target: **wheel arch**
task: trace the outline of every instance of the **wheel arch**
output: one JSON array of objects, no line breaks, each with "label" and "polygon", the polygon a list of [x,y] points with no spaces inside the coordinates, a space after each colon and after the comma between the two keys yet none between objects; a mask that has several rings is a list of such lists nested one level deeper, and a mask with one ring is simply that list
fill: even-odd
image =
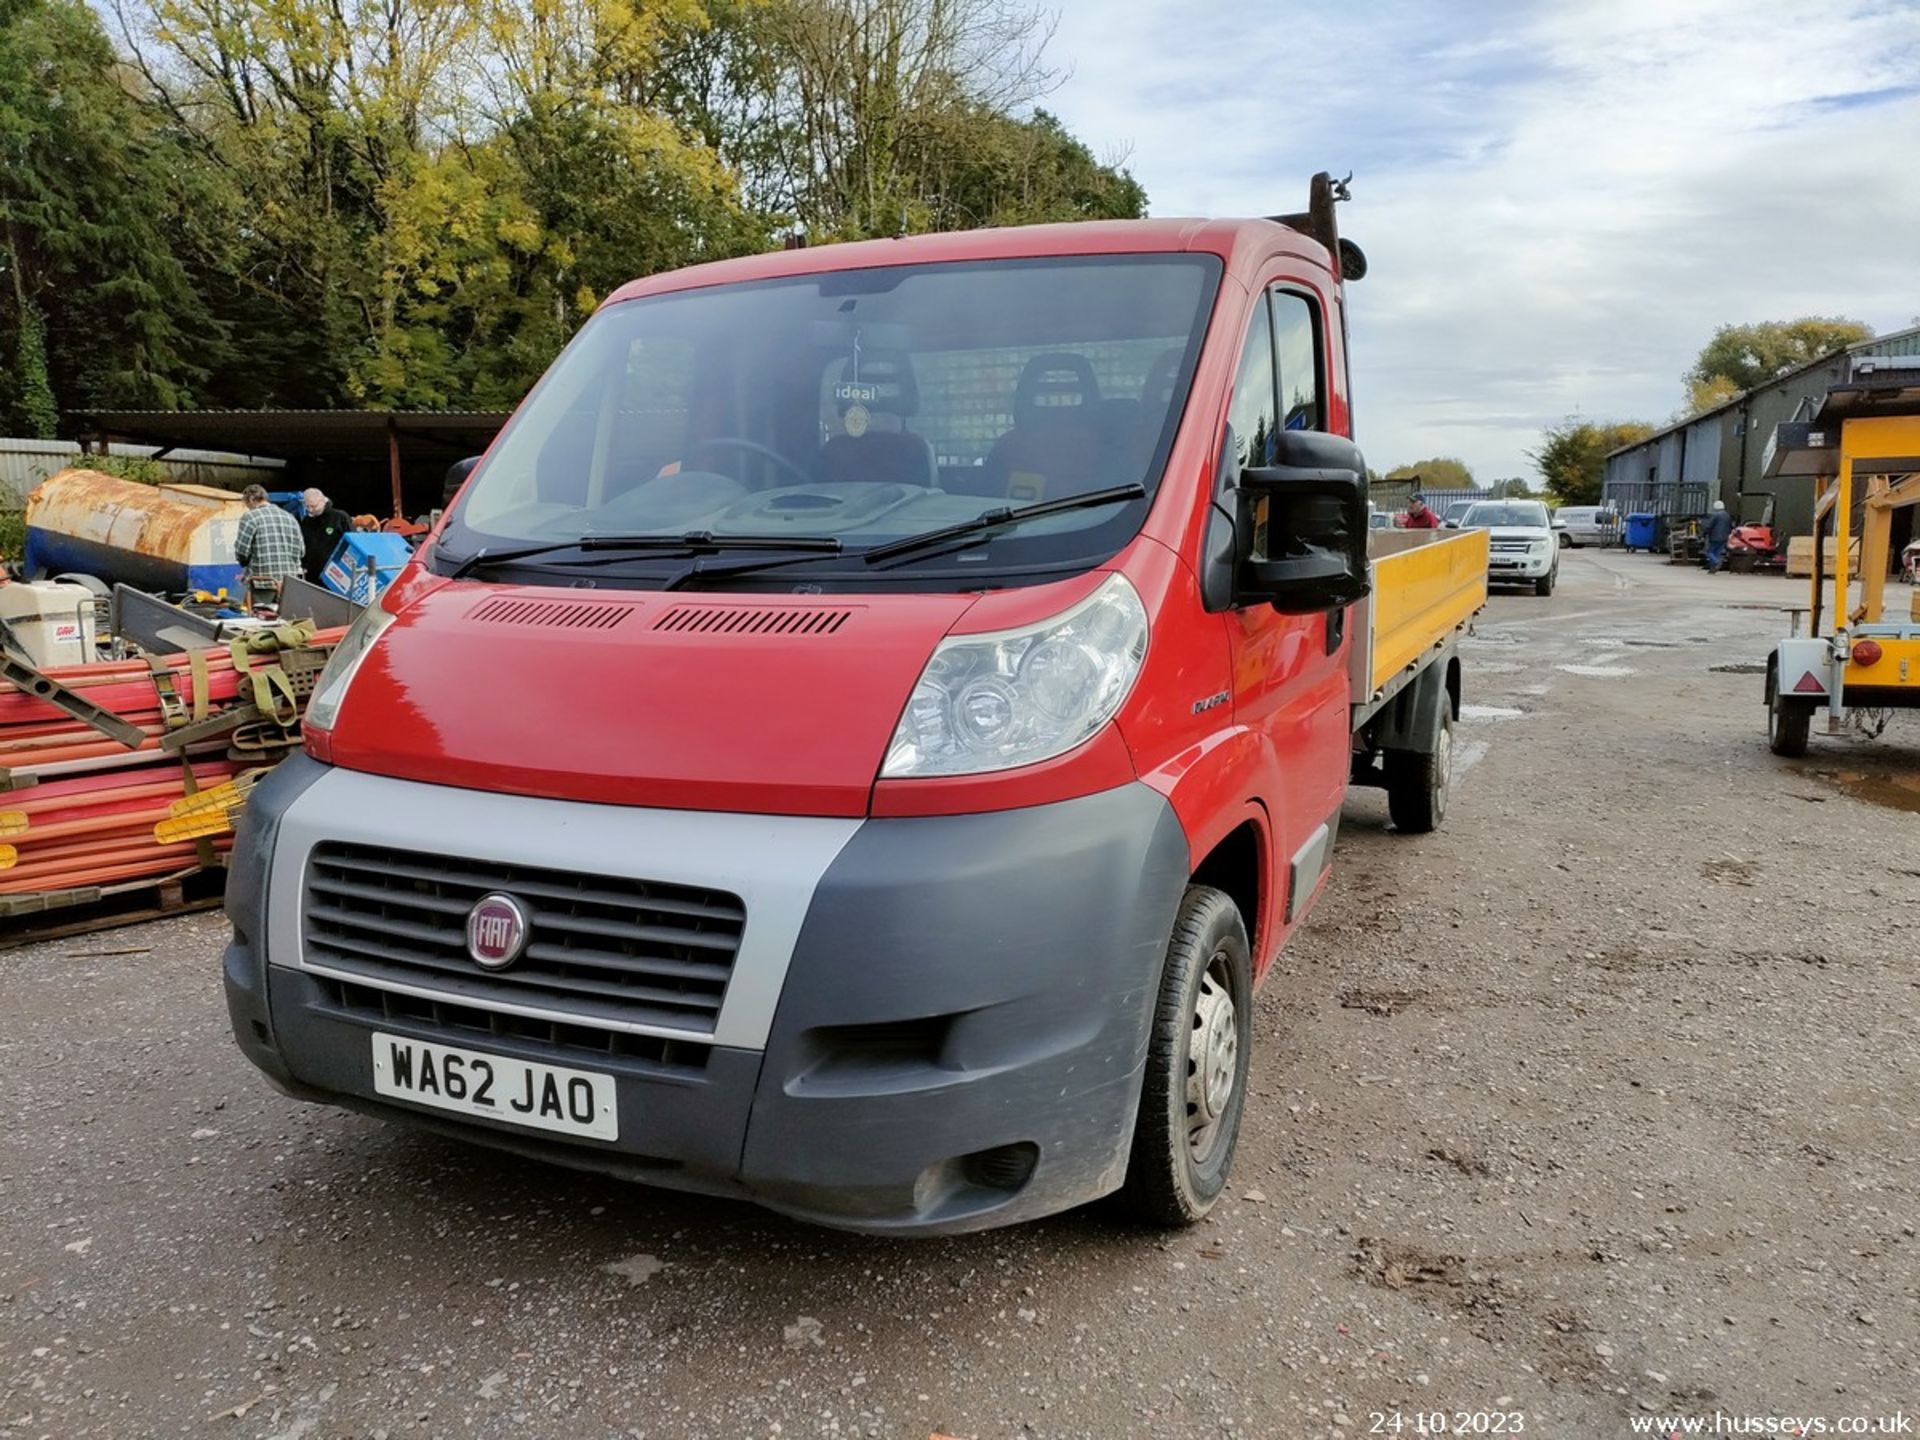
[{"label": "wheel arch", "polygon": [[1215,888],[1227,895],[1239,909],[1253,948],[1256,970],[1264,925],[1263,908],[1270,888],[1264,881],[1271,864],[1268,858],[1270,843],[1261,820],[1250,816],[1223,836],[1195,866],[1190,883]]}]

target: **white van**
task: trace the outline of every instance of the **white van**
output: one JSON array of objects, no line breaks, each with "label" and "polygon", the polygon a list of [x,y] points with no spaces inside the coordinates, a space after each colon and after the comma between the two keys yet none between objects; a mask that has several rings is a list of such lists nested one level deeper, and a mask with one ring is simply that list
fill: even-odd
[{"label": "white van", "polygon": [[1613,508],[1597,506],[1573,506],[1559,508],[1554,515],[1554,525],[1563,537],[1562,544],[1574,547],[1614,543],[1617,538],[1619,522],[1618,514]]}]

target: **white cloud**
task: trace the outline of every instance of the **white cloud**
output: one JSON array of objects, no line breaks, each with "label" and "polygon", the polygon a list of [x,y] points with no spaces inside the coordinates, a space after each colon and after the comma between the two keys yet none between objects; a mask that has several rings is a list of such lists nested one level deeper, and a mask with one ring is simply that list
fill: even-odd
[{"label": "white cloud", "polygon": [[1843,313],[1887,330],[1909,324],[1920,305],[1920,4],[1843,0],[1593,0],[1520,3],[1179,4],[1172,0],[1066,0],[1053,53],[1073,74],[1047,103],[1097,151],[1124,145],[1157,214],[1259,214],[1299,208],[1313,170],[1356,171],[1342,229],[1367,248],[1373,271],[1351,297],[1359,439],[1380,467],[1436,453],[1461,454],[1483,478],[1532,472],[1525,455],[1543,427],[1574,411],[1596,418],[1666,419],[1681,402],[1680,374],[1720,322]]}]

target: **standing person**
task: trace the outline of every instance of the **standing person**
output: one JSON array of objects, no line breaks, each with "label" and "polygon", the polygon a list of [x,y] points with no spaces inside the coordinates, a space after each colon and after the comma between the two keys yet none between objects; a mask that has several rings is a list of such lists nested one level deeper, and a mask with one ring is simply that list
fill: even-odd
[{"label": "standing person", "polygon": [[1411,498],[1406,515],[1405,527],[1411,529],[1439,529],[1441,522],[1437,513],[1427,506],[1422,496],[1416,494]]},{"label": "standing person", "polygon": [[263,487],[255,483],[243,489],[242,498],[248,508],[237,524],[234,556],[244,572],[244,582],[250,591],[254,587],[269,588],[276,594],[287,577],[300,574],[304,555],[304,539],[299,523],[286,511],[270,503]]},{"label": "standing person", "polygon": [[1727,542],[1733,527],[1732,518],[1723,501],[1715,500],[1710,513],[1702,529],[1704,545],[1703,564],[1708,573],[1717,573],[1721,567]]},{"label": "standing person", "polygon": [[352,529],[352,521],[346,513],[331,504],[329,498],[319,488],[307,488],[303,495],[304,514],[298,522],[304,538],[304,575],[309,581],[317,583],[340,538]]}]

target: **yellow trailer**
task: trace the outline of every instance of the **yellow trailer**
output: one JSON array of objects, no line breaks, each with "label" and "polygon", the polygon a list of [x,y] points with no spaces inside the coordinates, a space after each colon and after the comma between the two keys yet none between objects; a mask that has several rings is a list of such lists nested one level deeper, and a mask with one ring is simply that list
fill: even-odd
[{"label": "yellow trailer", "polygon": [[[1816,494],[1808,632],[1781,639],[1767,665],[1766,692],[1770,749],[1785,757],[1805,754],[1815,716],[1824,710],[1830,735],[1846,728],[1850,710],[1920,709],[1920,614],[1888,619],[1885,613],[1886,583],[1891,566],[1892,519],[1897,509],[1920,504],[1920,357],[1855,357],[1848,380],[1829,389],[1813,420],[1779,425],[1766,450],[1766,475],[1808,478]],[[1859,603],[1853,598],[1853,555],[1858,556]]]},{"label": "yellow trailer", "polygon": [[1421,833],[1434,829],[1444,815],[1451,778],[1453,726],[1458,717],[1463,678],[1456,644],[1487,599],[1489,536],[1486,530],[1383,530],[1370,533],[1370,593],[1352,609],[1354,637],[1348,653],[1353,745],[1351,784],[1385,788],[1393,821],[1403,831]]}]

